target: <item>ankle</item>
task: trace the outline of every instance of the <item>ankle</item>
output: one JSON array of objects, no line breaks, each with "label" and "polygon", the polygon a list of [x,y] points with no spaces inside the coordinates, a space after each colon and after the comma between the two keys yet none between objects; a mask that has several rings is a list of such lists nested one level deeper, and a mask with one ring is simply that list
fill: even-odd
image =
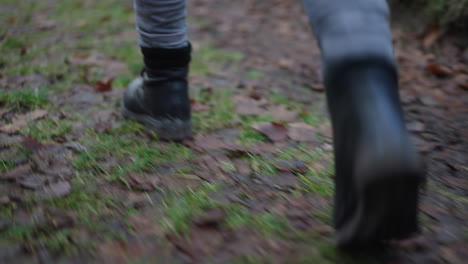
[{"label": "ankle", "polygon": [[143,57],[146,70],[150,72],[170,69],[187,67],[191,59],[191,51],[192,49],[189,41],[186,46],[179,48],[172,49],[162,48],[146,48],[142,47],[141,50]]}]

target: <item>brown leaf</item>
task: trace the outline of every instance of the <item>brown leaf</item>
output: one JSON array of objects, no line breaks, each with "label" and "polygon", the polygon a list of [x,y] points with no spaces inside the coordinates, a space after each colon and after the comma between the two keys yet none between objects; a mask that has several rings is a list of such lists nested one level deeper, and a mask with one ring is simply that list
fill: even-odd
[{"label": "brown leaf", "polygon": [[153,190],[158,187],[159,183],[160,185],[161,179],[156,175],[149,175],[149,177],[145,178],[139,175],[132,173],[130,173],[127,179],[128,184],[133,188],[137,190],[145,191],[149,191]]},{"label": "brown leaf", "polygon": [[[163,231],[161,227],[158,222],[151,219],[147,217],[145,217],[141,215],[131,215],[129,220],[132,227],[137,233],[146,234],[151,234],[162,235]],[[147,200],[146,195],[145,198]]]},{"label": "brown leaf", "polygon": [[226,212],[222,210],[218,209],[212,209],[207,211],[206,211],[201,215],[199,215],[193,218],[192,222],[197,226],[202,227],[216,227],[218,226],[225,220],[226,216]]},{"label": "brown leaf", "polygon": [[270,175],[257,175],[256,178],[257,178],[265,184],[273,188],[279,189],[282,190],[292,188],[294,188],[297,182],[297,178],[293,173],[289,172],[280,172],[279,175],[272,176]]},{"label": "brown leaf", "polygon": [[103,121],[101,122],[96,122],[94,125],[94,130],[99,133],[105,133],[109,132],[112,128],[112,123],[110,122]]},{"label": "brown leaf", "polygon": [[272,114],[273,118],[278,121],[287,122],[291,122],[297,119],[298,115],[297,111],[286,109],[288,108],[283,105],[273,105],[268,108],[269,113]]},{"label": "brown leaf", "polygon": [[198,263],[198,261],[204,256],[212,255],[222,246],[224,239],[223,233],[217,229],[213,228],[207,228],[194,226],[187,235],[183,236],[173,235],[168,235],[168,240],[179,250],[189,257],[191,260],[190,262]]},{"label": "brown leaf", "polygon": [[455,81],[459,87],[465,90],[468,90],[468,74],[459,74],[454,77],[454,79]]},{"label": "brown leaf", "polygon": [[304,123],[293,123],[289,125],[288,135],[290,139],[297,141],[306,142],[311,142],[316,140],[316,129],[313,127]]},{"label": "brown leaf", "polygon": [[295,64],[293,60],[285,58],[281,58],[280,60],[279,58],[278,65],[279,67],[290,70],[293,69],[294,65]]},{"label": "brown leaf", "polygon": [[283,141],[287,139],[288,129],[287,127],[282,124],[273,122],[261,122],[259,123],[253,124],[252,127],[253,128],[270,139],[270,140],[274,142]]},{"label": "brown leaf", "polygon": [[210,109],[210,106],[205,104],[203,104],[194,99],[190,99],[191,106],[191,110],[194,112],[200,112],[205,111]]},{"label": "brown leaf", "polygon": [[421,122],[415,121],[410,123],[409,123],[406,125],[408,130],[412,132],[423,132],[425,129],[425,125]]},{"label": "brown leaf", "polygon": [[57,198],[64,197],[69,194],[71,190],[71,186],[69,182],[65,181],[60,181],[62,182],[53,183],[43,187],[44,188],[36,192],[37,195],[43,198],[49,198],[47,199],[53,198]]},{"label": "brown leaf", "polygon": [[15,180],[26,176],[30,174],[32,171],[30,164],[23,164],[25,165],[20,165],[5,173],[1,174],[0,175],[0,179],[5,180]]},{"label": "brown leaf", "polygon": [[235,98],[236,104],[235,112],[238,114],[243,115],[262,115],[266,113],[268,112],[263,108],[262,107],[267,104],[266,100],[257,100],[250,98],[240,96],[236,96]]},{"label": "brown leaf", "polygon": [[46,146],[46,145],[36,139],[29,136],[26,136],[21,139],[20,143],[23,147],[32,152],[38,151],[40,149]]},{"label": "brown leaf", "polygon": [[45,179],[40,176],[41,175],[36,174],[32,174],[25,178],[20,181],[20,186],[26,189],[28,189],[35,190],[40,188],[43,187],[44,183],[45,183]]},{"label": "brown leaf", "polygon": [[324,86],[322,85],[317,84],[314,84],[310,85],[310,87],[313,91],[320,92],[324,92],[325,90]]},{"label": "brown leaf", "polygon": [[202,137],[196,137],[193,141],[194,145],[196,146],[195,149],[200,149],[206,151],[211,151],[216,150],[225,149],[229,146],[228,145],[220,139],[216,137],[212,136],[206,136]]},{"label": "brown leaf", "polygon": [[430,28],[425,35],[422,42],[425,49],[428,49],[442,36],[443,32],[439,30],[439,28],[434,26]]},{"label": "brown leaf", "polygon": [[233,163],[236,168],[237,172],[243,175],[249,175],[253,172],[252,171],[249,164],[245,161],[240,159],[236,159],[238,160],[234,160]]},{"label": "brown leaf", "polygon": [[274,165],[279,171],[288,172],[290,172],[302,174],[306,173],[308,169],[307,165],[301,160],[293,159],[295,160],[281,160],[277,161]]},{"label": "brown leaf", "polygon": [[453,73],[451,69],[446,66],[442,65],[438,63],[429,63],[426,67],[425,69],[430,73],[438,77],[447,77],[452,75]]},{"label": "brown leaf", "polygon": [[37,110],[24,114],[16,115],[13,119],[11,124],[0,127],[0,131],[10,134],[15,133],[22,129],[26,128],[29,122],[40,119],[44,117],[48,114],[48,110]]},{"label": "brown leaf", "polygon": [[108,80],[101,80],[97,81],[94,87],[97,92],[105,92],[110,91],[112,90],[112,86],[113,78],[112,78]]}]

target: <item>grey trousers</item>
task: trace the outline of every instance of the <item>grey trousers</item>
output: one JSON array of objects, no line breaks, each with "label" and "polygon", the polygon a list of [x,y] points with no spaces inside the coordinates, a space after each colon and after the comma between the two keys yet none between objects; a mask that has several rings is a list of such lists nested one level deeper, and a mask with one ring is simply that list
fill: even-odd
[{"label": "grey trousers", "polygon": [[[361,59],[371,57],[383,59],[393,64],[394,60],[391,33],[389,25],[389,10],[386,0],[301,0],[309,18],[311,26],[318,41],[322,52],[322,59],[325,68],[337,62],[345,60]],[[178,48],[187,44],[186,0],[134,0],[137,17],[137,29],[139,33],[139,46],[146,47]]]}]

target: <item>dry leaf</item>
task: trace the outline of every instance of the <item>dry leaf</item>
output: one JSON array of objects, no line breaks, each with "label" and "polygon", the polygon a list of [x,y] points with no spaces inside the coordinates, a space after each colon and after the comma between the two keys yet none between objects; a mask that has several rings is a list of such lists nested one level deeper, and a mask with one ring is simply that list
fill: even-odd
[{"label": "dry leaf", "polygon": [[62,182],[53,183],[47,186],[44,186],[43,189],[36,192],[37,195],[43,198],[49,198],[47,199],[54,198],[58,198],[63,197],[69,194],[71,190],[71,186],[69,182],[65,181],[60,181]]},{"label": "dry leaf", "polygon": [[409,131],[414,132],[423,132],[425,128],[425,125],[423,123],[416,121],[409,123],[406,126]]},{"label": "dry leaf", "polygon": [[23,177],[29,175],[32,171],[30,164],[23,164],[25,165],[20,165],[10,170],[5,173],[0,174],[0,179],[5,180],[15,180]]},{"label": "dry leaf", "polygon": [[203,137],[196,137],[193,142],[195,144],[196,148],[197,149],[201,149],[207,151],[217,150],[224,149],[228,148],[228,145],[220,139],[216,137],[212,136],[205,136]]},{"label": "dry leaf", "polygon": [[253,128],[267,137],[272,141],[275,142],[287,140],[288,128],[282,124],[277,123],[273,122],[262,122],[252,125],[252,129]]},{"label": "dry leaf", "polygon": [[429,49],[442,35],[442,32],[436,27],[432,27],[423,38],[423,46],[425,49]]},{"label": "dry leaf", "polygon": [[291,122],[297,119],[298,115],[297,111],[287,109],[284,105],[273,105],[268,108],[269,113],[272,115],[275,120],[285,122]]},{"label": "dry leaf", "polygon": [[238,114],[243,115],[262,115],[266,113],[267,111],[261,107],[267,104],[266,100],[257,100],[250,98],[240,96],[236,96],[235,98],[236,104],[235,112]]},{"label": "dry leaf", "polygon": [[451,75],[452,75],[452,70],[446,66],[436,63],[429,63],[426,67],[425,69],[430,73],[438,77],[447,77]]},{"label": "dry leaf", "polygon": [[203,104],[194,99],[190,99],[191,106],[191,110],[194,112],[198,112],[205,111],[210,109],[210,106],[205,104]]},{"label": "dry leaf", "polygon": [[324,86],[322,85],[317,84],[314,84],[310,85],[310,87],[313,91],[320,92],[324,92],[325,90]]},{"label": "dry leaf", "polygon": [[144,178],[141,176],[136,174],[130,173],[128,178],[127,179],[128,184],[133,188],[137,190],[145,191],[149,191],[153,190],[158,187],[159,183],[160,185],[161,179],[156,175],[151,175],[146,178]]},{"label": "dry leaf", "polygon": [[27,127],[28,123],[29,122],[40,119],[44,117],[48,114],[48,110],[37,110],[24,114],[16,115],[13,119],[11,124],[0,127],[0,131],[10,134],[15,133]]},{"label": "dry leaf", "polygon": [[289,129],[288,134],[289,138],[296,141],[307,142],[315,141],[316,139],[316,129],[313,127],[304,123],[293,123],[289,125]]},{"label": "dry leaf", "polygon": [[95,86],[95,90],[98,92],[104,92],[111,91],[112,89],[112,84],[113,80],[112,78],[108,80],[100,80],[96,82]]}]

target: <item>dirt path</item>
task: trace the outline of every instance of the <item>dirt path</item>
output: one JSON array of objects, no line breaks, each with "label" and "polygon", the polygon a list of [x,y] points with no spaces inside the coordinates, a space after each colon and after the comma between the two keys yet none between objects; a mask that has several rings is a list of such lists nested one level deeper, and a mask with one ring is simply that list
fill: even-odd
[{"label": "dirt path", "polygon": [[423,40],[405,25],[395,25],[394,34],[402,87],[401,95],[407,115],[408,126],[427,162],[430,179],[422,195],[421,217],[423,235],[382,250],[352,255],[334,249],[330,217],[333,192],[333,172],[331,134],[320,75],[319,51],[311,34],[299,1],[198,0],[189,2],[191,37],[195,51],[190,76],[195,138],[180,144],[161,142],[146,133],[141,125],[122,119],[119,110],[119,99],[129,81],[137,75],[142,65],[136,42],[131,1],[102,0],[98,1],[22,1],[4,0],[0,8],[0,195],[0,263],[406,263],[463,263],[467,256],[467,170],[468,158],[467,123],[468,52],[462,40],[446,34],[433,44],[428,33]]}]

